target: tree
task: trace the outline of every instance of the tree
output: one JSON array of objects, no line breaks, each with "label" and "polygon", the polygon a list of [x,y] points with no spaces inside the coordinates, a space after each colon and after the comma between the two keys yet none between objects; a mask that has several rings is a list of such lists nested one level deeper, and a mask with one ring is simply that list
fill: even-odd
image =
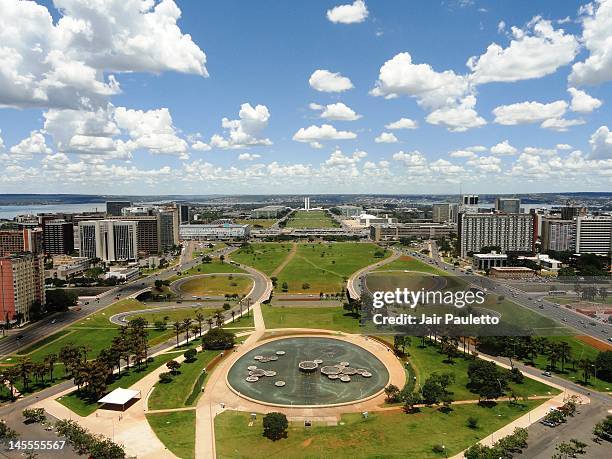
[{"label": "tree", "polygon": [[400,401],[400,389],[395,385],[391,384],[386,387],[385,387],[384,391],[386,396],[386,402],[389,403],[395,403]]},{"label": "tree", "polygon": [[163,283],[162,280],[158,279],[156,279],[154,283],[156,289],[160,291],[162,290]]},{"label": "tree", "polygon": [[419,393],[415,392],[411,392],[403,396],[404,406],[404,411],[407,413],[411,413],[415,412],[415,406],[423,401]]},{"label": "tree", "polygon": [[286,415],[282,413],[276,412],[272,412],[265,415],[263,419],[263,435],[267,438],[276,441],[287,437],[288,421]]},{"label": "tree", "polygon": [[586,450],[587,444],[575,439],[570,439],[570,442],[563,442],[559,444],[555,447],[556,453],[552,457],[552,459],[564,459],[575,458],[577,454],[585,454]]},{"label": "tree", "polygon": [[182,325],[180,322],[176,321],[173,323],[173,327],[176,335],[176,344],[178,347],[179,343],[179,337],[180,333],[182,330]]},{"label": "tree", "polygon": [[196,349],[192,349],[189,349],[184,353],[185,361],[189,363],[194,362],[196,359],[197,353]]},{"label": "tree", "polygon": [[206,317],[204,315],[201,311],[198,311],[195,316],[195,319],[198,324],[198,335],[201,339],[202,333],[202,325]]},{"label": "tree", "polygon": [[467,426],[472,429],[476,429],[478,426],[478,418],[477,418],[473,416],[469,416],[466,421]]},{"label": "tree", "polygon": [[189,331],[192,323],[192,319],[190,318],[185,318],[182,323],[182,327],[185,332],[185,334],[186,342],[189,343]]},{"label": "tree", "polygon": [[41,423],[45,421],[46,417],[44,408],[36,408],[32,409],[24,409],[22,412],[23,417],[26,424],[37,423]]},{"label": "tree", "polygon": [[561,361],[561,367],[563,373],[565,370],[565,366],[566,362],[570,360],[572,355],[570,346],[567,342],[563,341],[561,342],[560,342],[557,348],[558,355]]},{"label": "tree", "polygon": [[17,432],[9,427],[4,421],[0,421],[0,444],[8,445],[10,441],[15,441],[18,437]]},{"label": "tree", "polygon": [[448,403],[451,398],[451,394],[447,389],[450,384],[454,381],[454,374],[450,373],[443,373],[441,374],[433,373],[424,383],[421,389],[424,403],[428,405],[433,405],[442,402]]},{"label": "tree", "polygon": [[578,368],[582,369],[583,377],[583,382],[586,386],[591,375],[593,365],[593,361],[587,358],[583,359],[578,360]]},{"label": "tree", "polygon": [[166,384],[171,382],[172,381],[172,377],[171,373],[167,372],[162,372],[161,374],[160,372],[159,379],[160,383]]},{"label": "tree", "polygon": [[608,415],[605,419],[596,424],[593,430],[593,434],[594,434],[597,440],[603,440],[612,441],[612,415]]},{"label": "tree", "polygon": [[220,328],[216,328],[208,331],[202,338],[203,348],[207,350],[218,350],[229,349],[233,347],[235,342],[235,335]]},{"label": "tree", "polygon": [[470,363],[468,370],[468,377],[469,381],[467,387],[473,392],[478,394],[480,399],[489,400],[493,400],[502,396],[507,385],[506,379],[500,368],[493,362],[477,359]]},{"label": "tree", "polygon": [[610,382],[612,382],[612,351],[605,351],[599,352],[595,360],[595,367],[597,370],[597,378]]},{"label": "tree", "polygon": [[173,375],[177,374],[179,369],[181,366],[181,364],[175,360],[171,360],[166,363],[166,366],[170,371]]}]

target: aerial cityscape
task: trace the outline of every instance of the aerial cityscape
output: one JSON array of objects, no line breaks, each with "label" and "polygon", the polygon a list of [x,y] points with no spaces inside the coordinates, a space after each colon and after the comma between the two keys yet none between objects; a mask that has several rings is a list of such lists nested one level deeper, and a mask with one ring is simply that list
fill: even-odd
[{"label": "aerial cityscape", "polygon": [[612,0],[493,2],[482,0],[365,0],[188,2],[179,0],[0,0],[0,456],[8,458],[397,458],[534,459],[609,458],[612,441],[612,117]]}]

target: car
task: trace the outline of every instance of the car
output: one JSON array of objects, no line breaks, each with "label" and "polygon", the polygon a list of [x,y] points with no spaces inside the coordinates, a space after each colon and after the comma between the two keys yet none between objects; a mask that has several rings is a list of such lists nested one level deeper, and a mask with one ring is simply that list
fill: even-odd
[{"label": "car", "polygon": [[539,309],[544,309],[544,306],[543,305],[539,305]]},{"label": "car", "polygon": [[58,320],[54,319],[51,321],[51,324],[55,324],[57,321]]},{"label": "car", "polygon": [[541,374],[544,376],[548,377],[552,377],[552,373],[549,371],[545,371]]},{"label": "car", "polygon": [[19,340],[23,339],[23,335],[19,335],[15,338],[18,340]]},{"label": "car", "polygon": [[611,337],[607,339],[609,342],[612,342],[612,337]]}]

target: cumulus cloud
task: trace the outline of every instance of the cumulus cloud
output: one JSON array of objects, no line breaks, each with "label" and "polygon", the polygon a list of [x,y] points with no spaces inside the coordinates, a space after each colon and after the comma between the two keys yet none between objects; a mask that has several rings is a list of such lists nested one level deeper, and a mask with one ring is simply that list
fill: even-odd
[{"label": "cumulus cloud", "polygon": [[597,0],[581,10],[583,14],[582,21],[583,30],[582,35],[582,41],[589,54],[586,60],[574,64],[568,81],[573,85],[593,85],[612,80],[612,41],[609,36],[612,28],[612,0]]},{"label": "cumulus cloud", "polygon": [[410,169],[417,170],[425,170],[427,166],[427,161],[424,155],[416,150],[411,152],[406,152],[400,151],[392,155],[393,160],[400,162],[405,166]]},{"label": "cumulus cloud", "polygon": [[398,141],[397,137],[392,133],[387,132],[383,132],[373,140],[377,143],[397,143]]},{"label": "cumulus cloud", "polygon": [[243,153],[239,155],[238,158],[240,161],[253,161],[260,158],[262,156],[258,154],[245,153]]},{"label": "cumulus cloud", "polygon": [[501,168],[502,163],[500,157],[488,156],[482,156],[473,158],[466,162],[466,166],[472,167],[479,172],[486,173],[500,173],[502,169]]},{"label": "cumulus cloud", "polygon": [[570,119],[556,118],[552,118],[543,121],[540,126],[543,128],[548,129],[554,130],[558,132],[563,132],[567,131],[570,127],[585,124],[585,121],[582,119]]},{"label": "cumulus cloud", "polygon": [[481,56],[474,56],[469,59],[466,64],[472,72],[471,79],[474,83],[479,84],[494,82],[511,82],[528,79],[539,78],[556,72],[559,67],[571,63],[578,52],[579,48],[578,42],[573,35],[567,34],[561,29],[554,29],[550,21],[535,16],[525,30],[514,27],[511,28],[513,37],[508,47],[504,48],[493,42]]},{"label": "cumulus cloud", "polygon": [[480,117],[474,108],[477,99],[471,95],[465,97],[459,104],[446,106],[438,109],[430,113],[426,118],[427,122],[434,125],[442,125],[452,132],[463,132],[471,128],[475,128],[483,126],[487,124],[484,118]]},{"label": "cumulus cloud", "polygon": [[595,98],[583,91],[572,87],[568,89],[568,91],[572,97],[570,108],[572,111],[580,113],[589,113],[600,107],[602,105],[602,101],[596,98]]},{"label": "cumulus cloud", "polygon": [[415,97],[420,105],[429,108],[438,108],[456,102],[464,97],[468,90],[468,82],[466,78],[456,74],[451,70],[437,72],[429,64],[413,64],[411,56],[407,51],[396,55],[391,59],[384,63],[379,72],[379,77],[371,94],[376,96],[393,97],[404,95]]},{"label": "cumulus cloud", "polygon": [[594,159],[612,159],[612,133],[607,126],[601,126],[592,134],[589,141],[592,150],[591,157]]},{"label": "cumulus cloud", "polygon": [[105,105],[108,97],[120,91],[119,84],[111,72],[160,72],[169,70],[206,76],[206,56],[188,35],[183,34],[177,24],[181,12],[173,0],[163,0],[158,3],[135,0],[110,0],[102,2],[85,2],[78,0],[59,0],[55,2],[60,18],[55,22],[47,8],[34,2],[3,0],[0,18],[0,59],[3,64],[0,70],[0,105],[16,107],[92,108]]},{"label": "cumulus cloud", "polygon": [[324,106],[317,104],[310,104],[309,107],[313,110],[320,110],[321,112],[320,117],[326,119],[344,121],[354,121],[359,119],[363,116],[358,114],[352,109],[343,103],[339,102],[337,103],[331,104]]},{"label": "cumulus cloud", "polygon": [[233,120],[226,118],[222,118],[222,128],[227,131],[227,137],[217,134],[212,136],[209,143],[212,148],[229,149],[241,149],[253,146],[266,146],[272,144],[271,140],[261,136],[262,131],[267,127],[270,117],[270,113],[268,109],[265,105],[257,105],[254,107],[247,103],[243,103],[239,112],[239,119]]},{"label": "cumulus cloud", "polygon": [[368,155],[365,151],[356,151],[350,156],[344,155],[340,149],[336,149],[324,163],[325,166],[332,167],[343,167],[352,166],[358,163]]},{"label": "cumulus cloud", "polygon": [[369,14],[365,1],[361,0],[356,0],[351,4],[346,4],[337,6],[327,11],[327,19],[333,23],[351,24],[364,22]]},{"label": "cumulus cloud", "polygon": [[473,158],[477,156],[473,151],[465,150],[456,150],[449,153],[450,158],[451,157],[458,158]]},{"label": "cumulus cloud", "polygon": [[509,105],[504,105],[496,107],[493,111],[496,123],[504,125],[514,125],[538,122],[553,118],[561,118],[565,113],[568,107],[567,102],[560,100],[550,103],[542,103],[533,101],[517,103]]},{"label": "cumulus cloud", "polygon": [[343,92],[354,87],[350,79],[341,75],[340,73],[334,73],[327,70],[318,69],[309,77],[309,85],[314,89],[321,92]]},{"label": "cumulus cloud", "polygon": [[201,141],[202,140],[196,140],[191,144],[191,148],[192,150],[201,151],[208,151],[212,149],[212,147],[206,143]]},{"label": "cumulus cloud", "polygon": [[348,131],[338,131],[334,126],[327,124],[323,124],[320,126],[312,125],[306,128],[301,128],[293,135],[293,141],[309,143],[315,148],[319,146],[319,142],[329,140],[347,140],[354,139],[358,136],[354,132]]},{"label": "cumulus cloud", "polygon": [[518,150],[510,144],[508,140],[505,140],[491,147],[490,152],[494,155],[498,156],[515,155]]},{"label": "cumulus cloud", "polygon": [[30,131],[30,135],[15,145],[10,148],[10,153],[15,156],[23,158],[29,158],[36,154],[40,154],[47,155],[52,153],[52,150],[46,144],[46,140],[43,134],[38,130]]},{"label": "cumulus cloud", "polygon": [[386,129],[394,130],[405,129],[415,129],[419,126],[416,121],[408,118],[401,118],[394,122],[385,125]]}]

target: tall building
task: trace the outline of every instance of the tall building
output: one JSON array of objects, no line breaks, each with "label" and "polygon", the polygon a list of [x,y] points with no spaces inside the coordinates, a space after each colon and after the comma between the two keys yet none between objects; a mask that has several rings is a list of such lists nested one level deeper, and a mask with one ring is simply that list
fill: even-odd
[{"label": "tall building", "polygon": [[0,256],[14,253],[29,252],[37,254],[42,253],[43,241],[42,230],[38,228],[23,228],[25,229],[13,230],[0,230]]},{"label": "tall building", "polygon": [[477,206],[479,202],[479,196],[477,195],[463,195],[462,198],[462,204],[465,206]]},{"label": "tall building", "polygon": [[102,220],[98,221],[88,221],[79,223],[80,242],[80,257],[98,258],[104,261],[110,262],[136,260],[138,252],[138,242],[137,238],[138,228],[136,221],[113,220]]},{"label": "tall building", "polygon": [[43,228],[44,248],[45,253],[49,255],[56,255],[69,254],[74,252],[74,229],[72,223],[61,220],[52,220],[46,222]]},{"label": "tall building", "polygon": [[579,217],[576,218],[576,245],[575,249],[576,253],[592,253],[602,255],[609,255],[612,251],[612,216],[588,217]]},{"label": "tall building", "polygon": [[[135,221],[137,224],[137,236],[138,254],[142,256],[146,256],[154,254],[158,254],[161,250],[160,241],[160,220],[158,214],[148,215],[134,215],[132,214],[128,217],[115,217],[109,218],[109,220],[118,221],[126,221],[124,220]],[[124,208],[123,211],[124,211],[129,208]]]},{"label": "tall building", "polygon": [[432,206],[432,219],[434,223],[443,223],[452,221],[452,208],[450,203],[434,203]]},{"label": "tall building", "polygon": [[122,209],[126,207],[132,207],[132,201],[106,201],[106,212],[108,216],[122,216]]},{"label": "tall building", "polygon": [[521,202],[519,198],[510,198],[498,197],[495,201],[495,209],[499,212],[509,214],[516,214],[520,213],[520,206]]},{"label": "tall building", "polygon": [[579,216],[587,216],[587,209],[584,207],[574,206],[570,206],[569,204],[561,208],[561,220],[571,220]]},{"label": "tall building", "polygon": [[44,261],[42,255],[23,254],[0,257],[0,321],[5,322],[15,321],[26,322],[30,321],[30,312],[33,304],[38,303],[42,306],[45,302],[44,281]]},{"label": "tall building", "polygon": [[310,206],[310,197],[305,197],[304,200],[304,210],[309,211],[311,207]]},{"label": "tall building", "polygon": [[172,247],[179,244],[178,235],[178,227],[175,229],[176,219],[176,210],[163,210],[158,213],[159,225],[159,231],[160,247],[161,251],[168,251],[172,249]]},{"label": "tall building", "polygon": [[535,223],[533,214],[483,214],[461,213],[459,216],[458,233],[460,241],[460,253],[463,258],[469,254],[478,253],[485,247],[499,247],[502,252],[533,252],[535,240]]},{"label": "tall building", "polygon": [[189,213],[189,206],[185,204],[179,204],[178,207],[179,212],[180,224],[189,224],[190,220]]},{"label": "tall building", "polygon": [[576,242],[576,223],[572,220],[566,220],[547,218],[542,218],[541,252],[554,251],[574,251]]}]

